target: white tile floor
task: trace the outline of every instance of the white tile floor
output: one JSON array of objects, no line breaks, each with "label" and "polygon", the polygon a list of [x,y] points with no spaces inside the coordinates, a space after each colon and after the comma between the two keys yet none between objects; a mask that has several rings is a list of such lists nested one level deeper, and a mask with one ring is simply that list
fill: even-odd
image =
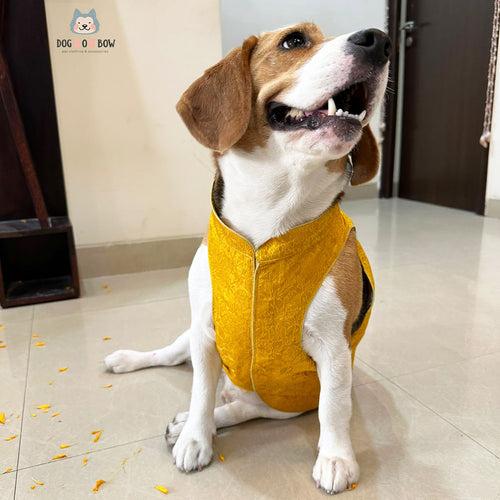
[{"label": "white tile floor", "polygon": [[[10,310],[0,310],[0,338],[7,346],[0,349],[0,412],[5,412],[8,421],[0,426],[0,500],[40,498],[70,500],[98,496],[111,499],[163,498],[154,485],[166,485],[174,499],[262,499],[317,498],[326,497],[316,489],[310,476],[319,429],[315,412],[286,422],[259,420],[221,431],[215,443],[216,454],[224,453],[224,464],[217,460],[203,472],[184,476],[175,469],[163,437],[166,424],[179,411],[188,407],[191,378],[190,366],[151,369],[119,376],[104,372],[102,358],[116,348],[153,349],[172,341],[188,324],[186,269],[171,270],[88,280],[84,282],[84,296],[78,300]],[[378,286],[375,310],[367,335],[360,346],[355,371],[353,439],[363,475],[356,490],[342,495],[354,499],[500,499],[500,220],[486,219],[470,214],[402,200],[381,201],[369,200],[345,203],[345,208],[357,224],[359,237],[373,263]],[[107,480],[96,495],[91,490],[97,479]],[[91,432],[102,429],[101,439],[94,444]],[[69,458],[53,461],[51,457],[62,452]],[[46,413],[36,408],[44,403],[52,406]],[[62,442],[72,447],[60,450]]]}]

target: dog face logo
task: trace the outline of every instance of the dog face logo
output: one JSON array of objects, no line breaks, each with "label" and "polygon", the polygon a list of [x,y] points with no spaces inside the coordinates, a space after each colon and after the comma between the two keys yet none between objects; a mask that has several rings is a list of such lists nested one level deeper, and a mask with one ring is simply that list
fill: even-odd
[{"label": "dog face logo", "polygon": [[99,30],[99,22],[94,8],[87,13],[83,13],[79,10],[75,9],[72,20],[70,24],[70,31],[76,34],[88,35],[97,33]]}]

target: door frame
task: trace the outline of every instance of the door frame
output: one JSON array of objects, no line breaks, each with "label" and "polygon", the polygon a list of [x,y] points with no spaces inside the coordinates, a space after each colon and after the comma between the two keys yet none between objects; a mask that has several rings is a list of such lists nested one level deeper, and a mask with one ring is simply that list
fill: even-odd
[{"label": "door frame", "polygon": [[381,174],[379,196],[381,198],[391,198],[399,193],[393,193],[394,179],[394,169],[396,158],[395,154],[397,121],[397,106],[399,83],[398,73],[399,69],[399,51],[400,29],[399,31],[401,8],[401,0],[388,0],[388,13],[387,30],[392,42],[393,49],[390,58],[389,86],[390,90],[386,91],[385,116],[384,139],[382,145],[382,155]]},{"label": "door frame", "polygon": [[[400,39],[401,33],[400,27],[401,7],[401,0],[388,0],[388,17],[387,24],[388,32],[393,44],[393,50],[390,59],[390,76],[389,85],[391,90],[386,94],[384,139],[382,147],[381,177],[379,195],[380,198],[390,198],[394,196],[398,197],[398,193],[394,193],[394,176],[395,164],[397,160],[396,155],[397,115],[397,103],[400,92],[399,91],[400,85],[398,72],[399,72]],[[480,215],[485,215],[485,202],[486,195],[489,148],[483,151],[481,164],[479,170],[481,190],[479,198],[476,202],[476,208],[475,212]]]}]

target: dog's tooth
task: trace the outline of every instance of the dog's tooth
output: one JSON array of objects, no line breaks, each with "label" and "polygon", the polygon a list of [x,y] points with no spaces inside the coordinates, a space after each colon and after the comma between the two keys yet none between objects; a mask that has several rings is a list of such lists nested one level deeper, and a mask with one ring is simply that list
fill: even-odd
[{"label": "dog's tooth", "polygon": [[346,117],[350,114],[346,111],[344,111],[343,115]]},{"label": "dog's tooth", "polygon": [[363,121],[366,116],[366,110],[363,110],[359,115],[358,117],[360,121]]},{"label": "dog's tooth", "polygon": [[292,108],[289,112],[288,114],[291,118],[296,119],[297,119],[302,116],[303,112],[299,109],[295,108]]},{"label": "dog's tooth", "polygon": [[331,116],[335,115],[336,111],[336,106],[333,98],[332,97],[328,99],[328,115]]},{"label": "dog's tooth", "polygon": [[335,116],[341,116],[343,115],[343,111],[341,108],[337,110],[335,114],[337,115]]}]

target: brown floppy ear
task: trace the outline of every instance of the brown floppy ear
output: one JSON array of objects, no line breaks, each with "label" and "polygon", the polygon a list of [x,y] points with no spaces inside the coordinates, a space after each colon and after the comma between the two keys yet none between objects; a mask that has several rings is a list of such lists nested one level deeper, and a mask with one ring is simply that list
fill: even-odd
[{"label": "brown floppy ear", "polygon": [[377,142],[368,124],[363,130],[361,139],[360,140],[351,153],[353,164],[353,175],[351,179],[351,185],[357,185],[368,182],[370,180],[375,176],[379,168],[380,156]]},{"label": "brown floppy ear", "polygon": [[250,70],[250,58],[252,50],[258,41],[257,37],[253,36],[246,40],[241,47],[233,50],[217,64],[211,67],[184,92],[176,106],[177,110],[190,132],[201,144],[215,151],[222,152],[234,145],[244,134],[250,121],[252,104],[252,80]]}]

